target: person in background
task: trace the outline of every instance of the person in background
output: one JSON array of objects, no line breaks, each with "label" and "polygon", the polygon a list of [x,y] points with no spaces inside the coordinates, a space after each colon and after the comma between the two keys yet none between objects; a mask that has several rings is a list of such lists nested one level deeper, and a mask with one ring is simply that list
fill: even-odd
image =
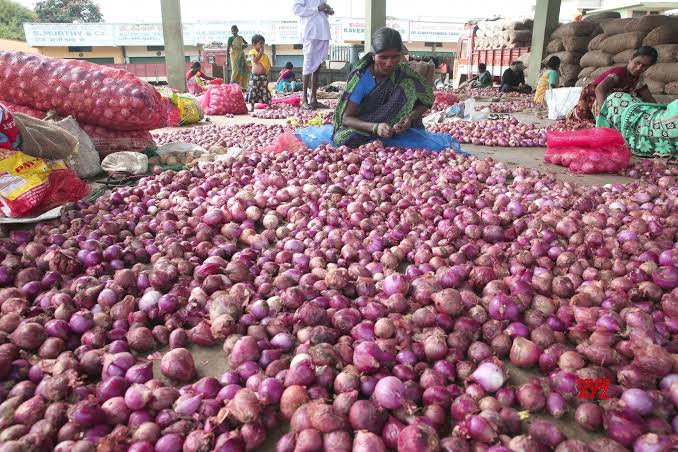
[{"label": "person in background", "polygon": [[276,91],[284,93],[289,93],[297,91],[301,89],[295,75],[294,71],[294,67],[291,62],[287,62],[283,70],[281,71],[277,82]]},{"label": "person in background", "polygon": [[345,90],[338,104],[333,119],[333,141],[337,146],[345,145],[353,148],[381,138],[389,138],[403,133],[412,128],[423,129],[422,116],[434,103],[433,89],[406,63],[402,62],[403,43],[400,33],[396,30],[385,27],[376,31],[372,40],[373,50],[362,58],[349,76]]},{"label": "person in background", "polygon": [[443,60],[442,60],[438,68],[440,76],[439,83],[443,85],[445,84],[447,80],[447,76],[449,71],[447,62]]},{"label": "person in background", "polygon": [[514,92],[529,93],[533,89],[528,85],[526,85],[524,75],[524,64],[520,61],[513,61],[510,67],[505,70],[502,76],[500,91],[505,92]]},{"label": "person in background", "polygon": [[571,118],[583,121],[594,121],[607,97],[612,93],[620,92],[635,94],[645,102],[656,103],[646,84],[640,84],[640,77],[648,68],[656,63],[658,58],[658,50],[648,46],[642,46],[635,51],[626,66],[619,66],[613,67],[604,72],[582,89],[578,103],[570,114]]},{"label": "person in background", "polygon": [[233,36],[229,37],[227,45],[227,52],[230,58],[231,70],[231,83],[239,84],[243,89],[247,89],[249,70],[245,56],[244,49],[248,47],[247,43],[244,38],[239,35],[239,30],[237,26],[233,24],[231,31]]},{"label": "person in background", "polygon": [[535,91],[534,102],[539,105],[545,105],[545,97],[547,90],[558,87],[559,81],[559,70],[561,62],[560,58],[556,56],[551,56],[546,64],[546,67],[539,77]]},{"label": "person in background", "polygon": [[[329,53],[330,29],[328,17],[334,14],[334,10],[327,4],[327,0],[294,0],[293,9],[294,14],[299,18],[302,35],[304,61],[302,74],[303,80],[302,108],[307,109],[328,108],[317,100],[317,92],[319,81],[321,65]],[[308,94],[310,89],[310,99]]]},{"label": "person in background", "polygon": [[678,99],[667,105],[643,102],[631,94],[623,92],[614,92],[607,97],[596,120],[596,127],[607,127],[617,129],[623,136],[633,154],[642,157],[667,157],[672,160],[678,158]]},{"label": "person in background", "polygon": [[248,58],[252,68],[249,81],[246,97],[246,102],[250,104],[254,111],[254,104],[259,103],[270,104],[272,99],[271,94],[268,89],[268,74],[271,68],[271,63],[269,57],[264,53],[265,47],[265,40],[263,36],[257,34],[252,37],[252,44],[253,48],[248,52]]},{"label": "person in background", "polygon": [[479,63],[478,68],[478,74],[471,82],[471,88],[488,88],[492,87],[493,82],[493,78],[491,73],[487,70],[487,66],[483,63]]},{"label": "person in background", "polygon": [[214,78],[206,75],[202,72],[200,63],[196,61],[192,63],[191,68],[186,74],[187,88],[190,94],[197,96],[201,95],[206,89],[206,85],[205,81],[213,80]]}]

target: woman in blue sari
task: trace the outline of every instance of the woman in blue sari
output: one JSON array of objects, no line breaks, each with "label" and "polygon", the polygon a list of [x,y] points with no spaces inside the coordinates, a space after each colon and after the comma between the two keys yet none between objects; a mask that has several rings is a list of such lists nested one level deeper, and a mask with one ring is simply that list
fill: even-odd
[{"label": "woman in blue sari", "polygon": [[360,60],[349,77],[345,91],[336,109],[333,120],[334,129],[333,140],[335,144],[356,147],[378,139],[388,139],[404,133],[412,128],[423,129],[422,116],[433,105],[434,97],[432,87],[426,84],[418,74],[410,68],[408,64],[402,62],[403,48],[402,38],[398,31],[384,27],[376,31],[372,41],[374,52],[368,54]]}]

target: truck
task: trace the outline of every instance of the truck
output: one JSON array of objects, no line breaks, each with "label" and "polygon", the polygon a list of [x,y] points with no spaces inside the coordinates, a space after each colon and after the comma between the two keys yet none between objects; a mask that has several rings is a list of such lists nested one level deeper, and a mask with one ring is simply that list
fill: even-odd
[{"label": "truck", "polygon": [[499,82],[505,69],[507,69],[514,60],[524,56],[530,52],[530,47],[522,47],[488,50],[479,50],[475,48],[475,36],[477,28],[477,21],[472,21],[465,24],[464,31],[460,37],[458,43],[457,57],[454,66],[454,80],[453,85],[456,89],[460,84],[469,79],[477,74],[477,68],[479,63],[485,63],[489,72],[493,75],[494,82]]}]

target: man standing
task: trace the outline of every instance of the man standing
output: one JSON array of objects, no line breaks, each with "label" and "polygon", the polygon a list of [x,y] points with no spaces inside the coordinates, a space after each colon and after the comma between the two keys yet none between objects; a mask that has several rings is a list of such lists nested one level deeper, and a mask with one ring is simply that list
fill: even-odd
[{"label": "man standing", "polygon": [[[300,18],[300,25],[302,34],[304,62],[303,67],[303,101],[302,108],[308,109],[327,108],[317,101],[317,91],[321,64],[328,54],[330,37],[330,27],[328,17],[334,14],[333,9],[325,2],[328,0],[294,0],[293,13]],[[308,95],[309,87],[311,91],[310,102]]]}]

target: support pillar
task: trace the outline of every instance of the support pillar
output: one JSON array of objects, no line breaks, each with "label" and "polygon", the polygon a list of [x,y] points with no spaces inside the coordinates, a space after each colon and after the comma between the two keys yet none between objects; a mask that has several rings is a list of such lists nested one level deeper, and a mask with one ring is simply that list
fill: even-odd
[{"label": "support pillar", "polygon": [[168,85],[172,88],[182,92],[186,91],[185,69],[186,67],[180,4],[180,0],[160,0],[165,53],[165,61]]},{"label": "support pillar", "polygon": [[551,34],[558,27],[560,11],[561,0],[537,0],[536,5],[529,63],[527,78],[527,83],[535,87],[541,68],[541,63],[546,54],[546,47]]},{"label": "support pillar", "polygon": [[386,0],[365,0],[366,9],[365,18],[366,18],[365,27],[365,52],[369,52],[372,51],[372,44],[371,42],[373,33],[380,28],[386,26]]}]

